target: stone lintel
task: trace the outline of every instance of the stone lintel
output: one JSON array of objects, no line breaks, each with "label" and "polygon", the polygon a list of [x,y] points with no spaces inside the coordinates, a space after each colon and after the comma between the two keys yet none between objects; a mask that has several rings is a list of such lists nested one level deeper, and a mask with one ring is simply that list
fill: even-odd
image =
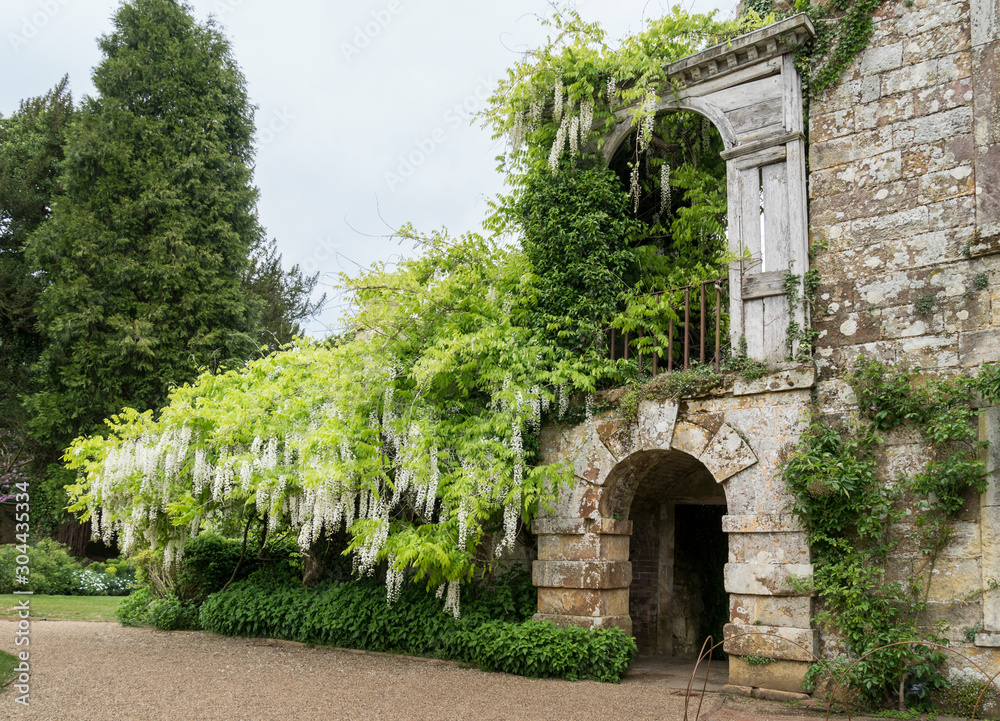
[{"label": "stone lintel", "polygon": [[556,560],[548,561],[540,560],[534,562],[532,568],[532,582],[536,587],[555,588],[600,589],[628,588],[632,579],[631,563],[627,561],[566,561]]},{"label": "stone lintel", "polygon": [[550,621],[560,627],[567,627],[574,626],[592,629],[607,628],[619,628],[627,634],[631,635],[632,631],[631,619],[628,614],[615,616],[608,616],[600,617],[537,613],[531,618],[536,621]]},{"label": "stone lintel", "polygon": [[727,563],[724,570],[725,580],[725,590],[729,593],[763,596],[801,596],[806,595],[790,588],[789,580],[792,576],[802,578],[812,576],[813,564],[778,564],[756,563]]},{"label": "stone lintel", "polygon": [[[816,33],[812,23],[803,12],[747,34],[746,34],[669,64],[664,69],[665,75],[678,78],[689,85],[755,63],[761,62],[776,55],[792,52]],[[734,56],[736,63],[727,61],[727,56]]]},{"label": "stone lintel", "polygon": [[790,514],[756,514],[752,515],[727,515],[722,518],[723,532],[728,533],[783,533],[800,532],[804,530],[797,516]]},{"label": "stone lintel", "polygon": [[725,653],[737,656],[744,656],[754,654],[777,660],[797,661],[811,663],[816,660],[818,645],[819,633],[817,629],[735,624],[725,624],[723,631],[725,639],[724,647]]},{"label": "stone lintel", "polygon": [[814,365],[810,364],[776,371],[753,381],[746,381],[738,379],[734,382],[733,395],[739,396],[760,394],[812,388],[816,379],[816,371]]},{"label": "stone lintel", "polygon": [[538,612],[542,614],[581,617],[615,617],[629,614],[629,598],[628,589],[572,589],[538,588]]}]

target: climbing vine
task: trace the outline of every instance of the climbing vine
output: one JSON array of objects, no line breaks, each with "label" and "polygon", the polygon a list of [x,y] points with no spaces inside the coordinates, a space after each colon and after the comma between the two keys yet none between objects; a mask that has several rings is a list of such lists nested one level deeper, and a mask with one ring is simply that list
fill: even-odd
[{"label": "climbing vine", "polygon": [[[1000,367],[986,366],[978,377],[922,378],[918,368],[902,370],[862,357],[848,379],[858,403],[858,421],[839,426],[817,415],[802,436],[797,450],[784,463],[781,476],[794,496],[793,509],[805,526],[813,554],[814,572],[809,581],[822,602],[815,619],[837,638],[845,654],[831,664],[816,664],[809,674],[813,683],[828,672],[843,673],[848,664],[879,647],[906,641],[948,642],[939,635],[919,627],[919,613],[926,609],[935,562],[951,538],[954,518],[972,493],[982,493],[987,485],[975,423],[981,401],[998,402]],[[938,670],[945,656],[930,646],[899,645],[876,652],[855,666],[845,680],[868,704],[881,705],[902,694],[903,679],[920,680],[927,693],[948,685]],[[880,470],[878,451],[886,433],[905,426],[918,430],[931,457],[917,473],[889,478]],[[921,562],[912,574],[892,568],[891,559],[907,538],[903,521],[914,526],[916,543]]]},{"label": "climbing vine", "polygon": [[838,80],[843,72],[859,53],[866,49],[874,31],[873,14],[886,0],[830,0],[826,2],[813,2],[809,0],[796,0],[795,11],[806,12],[812,21],[816,30],[816,36],[799,51],[797,58],[798,68],[803,80],[803,92],[808,99],[817,97]]},{"label": "climbing vine", "polygon": [[[803,277],[790,271],[783,276],[783,285],[788,305],[788,323],[786,331],[788,350],[788,360],[795,362],[807,362],[811,360],[819,332],[810,326],[811,309],[820,280],[819,270],[813,269],[806,272]],[[804,315],[805,325],[795,320],[798,307],[805,305]]]}]

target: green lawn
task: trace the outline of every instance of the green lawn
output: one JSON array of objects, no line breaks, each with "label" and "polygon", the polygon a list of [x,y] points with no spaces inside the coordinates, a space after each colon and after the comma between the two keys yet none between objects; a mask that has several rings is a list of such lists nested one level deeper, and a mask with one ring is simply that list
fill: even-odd
[{"label": "green lawn", "polygon": [[[88,620],[116,621],[115,610],[123,597],[94,596],[36,595],[29,596],[8,594],[0,594],[0,616],[14,615],[14,609],[20,601],[26,598],[30,598],[30,616],[35,619]],[[0,672],[2,672],[2,661],[0,661]]]},{"label": "green lawn", "polygon": [[14,670],[19,662],[16,657],[4,651],[0,651],[0,690],[15,676]]}]

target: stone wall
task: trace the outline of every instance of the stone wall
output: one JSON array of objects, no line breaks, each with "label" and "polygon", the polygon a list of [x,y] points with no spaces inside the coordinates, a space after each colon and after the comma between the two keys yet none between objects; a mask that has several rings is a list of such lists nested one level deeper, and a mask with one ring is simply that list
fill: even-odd
[{"label": "stone wall", "polygon": [[[823,413],[835,415],[851,412],[853,402],[843,378],[861,353],[893,364],[922,367],[929,373],[976,373],[979,364],[1000,360],[1000,126],[997,0],[889,0],[877,11],[875,37],[837,84],[811,105],[809,123],[809,201],[812,266],[823,275],[812,322],[819,331],[817,396]],[[1000,597],[987,588],[1000,574],[1000,508],[995,479],[984,498],[970,497],[955,526],[956,535],[933,570],[930,594],[932,607],[923,622],[948,621],[950,639],[974,654],[991,656],[1000,642]],[[913,432],[892,433],[878,460],[885,478],[916,471],[928,460],[927,449]],[[889,567],[894,577],[903,578],[926,570],[911,527],[902,525],[896,535],[901,544]],[[996,435],[996,412],[984,419],[982,436]],[[975,647],[965,637],[981,627],[990,633],[979,633]]]}]

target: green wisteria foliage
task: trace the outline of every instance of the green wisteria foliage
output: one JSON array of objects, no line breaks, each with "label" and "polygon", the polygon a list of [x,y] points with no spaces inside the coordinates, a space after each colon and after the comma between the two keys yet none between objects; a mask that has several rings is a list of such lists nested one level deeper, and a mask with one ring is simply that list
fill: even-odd
[{"label": "green wisteria foliage", "polygon": [[95,531],[108,541],[116,535],[125,554],[150,546],[164,548],[168,564],[180,555],[186,538],[224,517],[265,517],[271,531],[293,528],[304,550],[322,535],[347,528],[356,569],[364,574],[387,562],[390,598],[396,594],[405,574],[434,588],[450,582],[449,597],[457,608],[457,586],[490,560],[492,548],[481,548],[489,535],[492,547],[512,547],[521,521],[529,519],[566,478],[561,466],[532,466],[530,450],[544,411],[566,409],[571,389],[593,390],[601,369],[580,368],[540,341],[527,322],[534,303],[532,273],[522,254],[475,235],[457,240],[438,234],[423,241],[423,255],[392,270],[380,266],[348,282],[357,306],[352,340],[336,343],[295,345],[222,375],[203,374],[196,382],[173,389],[168,406],[157,415],[127,410],[109,421],[109,434],[78,439],[66,453],[67,464],[81,472],[79,483],[69,488],[73,510],[92,520]]}]

